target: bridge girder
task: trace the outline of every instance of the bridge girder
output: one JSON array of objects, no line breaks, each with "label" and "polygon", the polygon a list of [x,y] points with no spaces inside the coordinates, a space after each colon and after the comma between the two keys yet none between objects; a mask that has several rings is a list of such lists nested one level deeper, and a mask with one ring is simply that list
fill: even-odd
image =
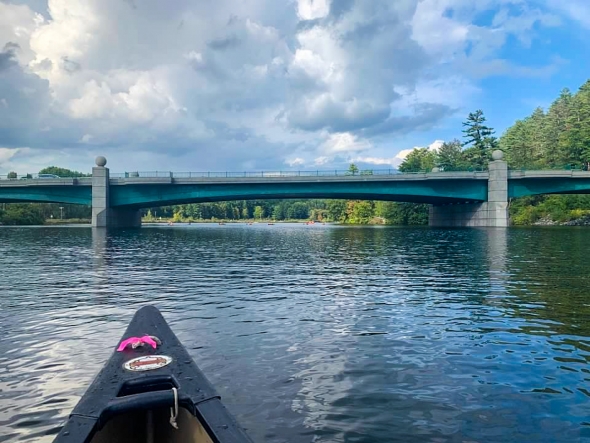
[{"label": "bridge girder", "polygon": [[552,194],[590,194],[590,178],[572,178],[568,177],[564,178],[540,178],[513,179],[508,181],[508,198],[515,198],[535,195]]},{"label": "bridge girder", "polygon": [[149,207],[191,203],[237,200],[294,199],[318,198],[378,200],[441,204],[445,203],[482,202],[487,199],[487,180],[436,180],[420,181],[400,180],[394,181],[342,182],[274,183],[206,184],[188,184],[180,185],[160,184],[148,185],[142,184],[118,186],[112,186],[110,190],[110,199],[111,207]]},{"label": "bridge girder", "polygon": [[14,187],[0,187],[0,203],[18,203],[22,202],[37,203],[56,203],[71,204],[90,205],[92,200],[91,195],[92,191],[90,186],[49,186],[46,185],[37,187],[32,186]]}]

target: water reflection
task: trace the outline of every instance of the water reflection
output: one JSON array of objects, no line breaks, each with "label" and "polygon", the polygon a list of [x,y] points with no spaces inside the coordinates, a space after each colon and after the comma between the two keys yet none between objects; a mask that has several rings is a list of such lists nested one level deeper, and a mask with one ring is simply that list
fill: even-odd
[{"label": "water reflection", "polygon": [[586,294],[589,265],[585,259],[586,230],[349,228],[345,227],[261,225],[196,225],[111,231],[87,229],[0,229],[0,281],[7,282],[0,304],[0,325],[4,335],[0,343],[0,440],[48,442],[101,366],[138,306],[156,303],[227,404],[257,441],[281,442],[498,441],[579,441],[590,436],[588,397],[590,342],[590,315]]}]

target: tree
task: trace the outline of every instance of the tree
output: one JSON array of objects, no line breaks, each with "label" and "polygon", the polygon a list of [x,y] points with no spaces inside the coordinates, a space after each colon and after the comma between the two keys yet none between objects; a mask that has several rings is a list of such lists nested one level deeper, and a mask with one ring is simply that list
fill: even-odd
[{"label": "tree", "polygon": [[351,175],[355,175],[359,172],[359,168],[353,163],[351,163],[347,172],[347,174]]},{"label": "tree", "polygon": [[345,200],[328,200],[327,205],[327,213],[330,220],[335,221],[342,222],[346,221],[346,212],[347,204]]},{"label": "tree", "polygon": [[374,210],[372,202],[368,201],[349,201],[347,204],[347,218],[350,223],[357,224],[368,224],[374,216]]},{"label": "tree", "polygon": [[49,166],[39,171],[39,174],[51,174],[66,178],[67,177],[88,177],[93,174],[86,174],[68,169],[54,166]]},{"label": "tree", "polygon": [[582,162],[586,163],[590,162],[590,79],[585,84],[581,86],[579,90],[573,98],[571,113],[568,117],[567,124],[567,139],[570,153],[569,157],[572,162]]},{"label": "tree", "polygon": [[262,219],[264,216],[264,209],[260,206],[255,206],[253,214],[255,219]]},{"label": "tree", "polygon": [[471,166],[482,168],[486,167],[490,157],[491,152],[498,147],[497,139],[493,136],[494,132],[492,128],[485,125],[486,120],[481,109],[469,114],[463,125],[466,129],[462,131],[466,140],[462,146],[470,146],[474,149],[471,156],[471,160],[475,163]]},{"label": "tree", "polygon": [[500,146],[502,150],[506,152],[508,162],[511,167],[522,168],[531,168],[534,162],[534,157],[533,148],[530,139],[530,126],[526,120],[517,120],[513,126],[507,129],[500,139]]},{"label": "tree", "polygon": [[393,225],[424,225],[428,224],[428,205],[424,204],[389,202],[384,202],[377,206],[378,210],[376,215],[385,218],[386,224]]},{"label": "tree", "polygon": [[9,225],[41,225],[45,223],[45,218],[38,204],[11,204],[6,206],[6,210],[2,211],[0,220],[0,224]]},{"label": "tree", "polygon": [[275,220],[284,220],[285,216],[284,215],[283,205],[279,204],[278,204],[274,206],[272,214],[272,218]]},{"label": "tree", "polygon": [[12,171],[8,173],[7,178],[10,179],[17,179],[17,173],[13,171]]},{"label": "tree", "polygon": [[305,219],[309,218],[309,209],[307,205],[303,202],[296,202],[288,207],[287,212],[287,219]]},{"label": "tree", "polygon": [[398,169],[402,172],[408,173],[425,171],[430,172],[435,165],[436,159],[436,154],[427,148],[416,148],[408,154]]},{"label": "tree", "polygon": [[442,146],[439,149],[436,155],[436,164],[442,171],[449,171],[456,170],[462,167],[464,162],[461,143],[459,140],[455,139],[450,142],[444,142]]}]

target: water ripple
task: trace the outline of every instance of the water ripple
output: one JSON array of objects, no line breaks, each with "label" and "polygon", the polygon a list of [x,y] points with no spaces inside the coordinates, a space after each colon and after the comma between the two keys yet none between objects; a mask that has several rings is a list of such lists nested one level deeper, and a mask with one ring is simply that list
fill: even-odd
[{"label": "water ripple", "polygon": [[156,304],[229,407],[256,441],[279,442],[574,442],[590,440],[590,306],[586,297],[590,267],[584,246],[588,231],[580,229],[449,230],[290,225],[199,225],[169,227],[145,227],[138,231],[101,232],[85,228],[0,228],[0,330],[0,441],[50,442],[89,383],[103,365],[135,310],[146,303]]}]

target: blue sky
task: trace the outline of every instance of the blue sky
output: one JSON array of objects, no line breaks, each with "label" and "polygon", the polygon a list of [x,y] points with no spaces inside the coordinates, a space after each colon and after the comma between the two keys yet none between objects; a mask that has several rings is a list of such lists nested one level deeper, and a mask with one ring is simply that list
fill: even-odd
[{"label": "blue sky", "polygon": [[527,117],[538,105],[547,108],[565,86],[574,91],[589,78],[590,1],[584,0],[346,0],[179,0],[172,2],[145,0],[0,0],[0,175],[15,169],[18,173],[35,172],[49,164],[89,171],[96,155],[105,155],[113,171],[152,170],[198,171],[209,170],[343,169],[352,161],[371,168],[394,168],[413,147],[436,146],[438,141],[461,136],[461,123],[470,111],[481,108],[499,135],[517,119]]}]

